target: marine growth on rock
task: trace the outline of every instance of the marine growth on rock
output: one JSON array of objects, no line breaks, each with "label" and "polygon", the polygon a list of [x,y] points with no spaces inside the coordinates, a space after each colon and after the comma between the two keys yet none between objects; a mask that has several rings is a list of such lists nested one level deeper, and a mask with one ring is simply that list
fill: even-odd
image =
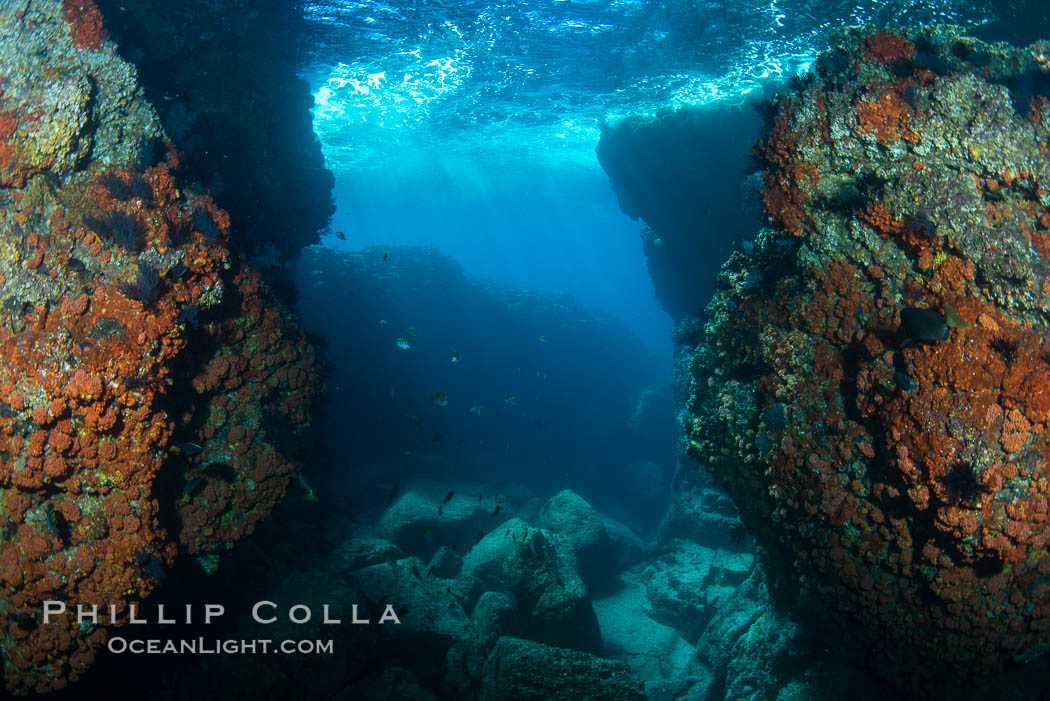
[{"label": "marine growth on rock", "polygon": [[[135,73],[108,41],[93,1],[30,0],[0,5],[0,592],[0,648],[5,689],[16,694],[59,690],[76,681],[89,667],[112,629],[128,622],[129,607],[149,597],[181,549],[211,571],[221,553],[254,528],[287,489],[298,468],[286,443],[308,422],[309,407],[319,391],[319,360],[288,312],[278,305],[256,275],[228,248],[231,220],[201,188],[178,177],[179,156],[136,82]],[[40,615],[45,600],[100,607],[100,624],[81,624],[70,614],[43,625]],[[193,456],[171,450],[179,442],[197,442],[203,451]],[[116,625],[107,624],[111,605]]]},{"label": "marine growth on rock", "polygon": [[813,76],[774,103],[755,156],[763,164],[764,204],[770,222],[749,249],[737,252],[724,264],[703,341],[691,351],[691,387],[685,426],[691,452],[721,480],[782,569],[797,573],[797,589],[823,616],[835,641],[905,688],[928,689],[946,680],[931,670],[948,669],[954,682],[987,675],[1050,650],[1050,475],[1050,161],[1050,72],[1037,49],[985,44],[948,27],[896,32],[852,28],[835,33]]}]

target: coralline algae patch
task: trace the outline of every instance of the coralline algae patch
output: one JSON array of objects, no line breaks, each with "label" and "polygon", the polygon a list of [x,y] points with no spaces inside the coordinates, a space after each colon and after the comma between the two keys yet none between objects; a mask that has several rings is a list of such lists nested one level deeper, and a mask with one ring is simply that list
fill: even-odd
[{"label": "coralline algae patch", "polygon": [[[61,689],[87,669],[107,635],[105,626],[79,625],[72,615],[41,624],[44,599],[115,608],[118,624],[126,620],[128,605],[149,596],[179,551],[216,557],[268,513],[295,473],[289,442],[308,421],[307,409],[319,390],[319,361],[290,316],[271,299],[256,275],[228,254],[229,218],[199,189],[178,183],[178,160],[134,82],[134,71],[120,60],[101,34],[85,34],[76,22],[91,22],[90,2],[77,3],[79,15],[53,0],[0,9],[0,250],[0,642],[7,690],[16,693]],[[184,484],[204,474],[192,498],[159,490],[157,477],[163,473]],[[172,444],[188,435],[198,438],[205,449],[199,456],[172,455]],[[161,523],[160,514],[173,510],[160,501],[174,501],[182,523]],[[224,422],[201,422],[217,406],[225,408]]]},{"label": "coralline algae patch", "polygon": [[[767,135],[754,151],[764,168],[764,200],[772,227],[730,258],[719,277],[719,291],[709,308],[706,341],[693,352],[691,393],[685,426],[693,453],[727,486],[751,528],[800,575],[800,587],[841,641],[896,682],[913,689],[946,681],[929,671],[946,665],[959,681],[1050,650],[1050,475],[1050,338],[1046,320],[1050,310],[1050,170],[1045,153],[1050,131],[1050,103],[1039,94],[1050,87],[1043,47],[990,46],[943,28],[899,33],[852,29],[837,33],[812,76],[769,107]],[[943,327],[928,339],[910,337],[900,312],[910,307],[933,311]]]},{"label": "coralline algae patch", "polygon": [[265,303],[265,291],[255,273],[247,269],[234,277],[230,294],[240,301],[240,309],[208,328],[209,337],[223,348],[203,365],[190,384],[196,396],[181,422],[198,427],[195,438],[205,448],[197,460],[198,467],[189,471],[177,508],[181,522],[179,541],[185,551],[198,557],[205,570],[217,565],[216,555],[253,530],[255,522],[267,516],[298,472],[298,465],[290,458],[294,451],[294,435],[311,421],[309,411],[321,393],[321,361],[290,314],[275,305]]}]

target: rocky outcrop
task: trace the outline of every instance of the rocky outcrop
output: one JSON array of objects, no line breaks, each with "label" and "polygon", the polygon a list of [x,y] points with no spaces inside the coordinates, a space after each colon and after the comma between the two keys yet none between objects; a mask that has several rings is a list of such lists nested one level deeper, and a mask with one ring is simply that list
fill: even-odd
[{"label": "rocky outcrop", "polygon": [[969,692],[1006,665],[1042,656],[1050,613],[1043,596],[1050,586],[1050,557],[1046,553],[1048,487],[1041,471],[1050,454],[1047,427],[1050,368],[1047,361],[1050,266],[1050,203],[1043,192],[1050,178],[1044,143],[1050,136],[1050,81],[1044,44],[1023,48],[984,44],[948,27],[904,32],[852,29],[835,32],[813,75],[768,106],[767,132],[754,152],[763,165],[763,202],[772,226],[734,253],[723,267],[702,343],[684,351],[691,364],[685,426],[691,454],[708,467],[733,497],[746,524],[772,552],[776,570],[824,618],[833,642],[905,688],[933,693]]},{"label": "rocky outcrop", "polygon": [[[62,689],[87,671],[110,629],[126,622],[130,603],[146,600],[164,578],[180,550],[209,571],[216,569],[222,555],[266,517],[296,476],[297,438],[309,423],[309,411],[320,390],[320,360],[286,309],[277,304],[256,273],[230,253],[231,220],[204,189],[180,173],[180,157],[139,85],[135,69],[118,56],[93,1],[31,0],[0,7],[0,340],[0,586],[0,636],[6,689],[18,693]],[[44,625],[39,618],[44,599],[114,606],[116,626],[80,626],[71,613]]]},{"label": "rocky outcrop", "polygon": [[751,237],[758,225],[745,205],[739,183],[746,166],[746,144],[752,143],[760,128],[756,118],[745,108],[731,107],[724,110],[687,106],[650,116],[637,116],[604,125],[596,153],[625,214],[646,222],[641,239],[658,300],[666,312],[676,320],[699,312],[713,291],[711,281],[732,240]]}]

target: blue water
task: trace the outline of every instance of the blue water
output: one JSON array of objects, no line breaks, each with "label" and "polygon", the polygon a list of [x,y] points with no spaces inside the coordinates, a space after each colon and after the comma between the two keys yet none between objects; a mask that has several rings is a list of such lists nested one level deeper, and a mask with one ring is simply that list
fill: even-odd
[{"label": "blue water", "polygon": [[468,275],[532,288],[567,291],[580,303],[609,311],[625,321],[664,362],[670,357],[670,321],[655,299],[639,241],[640,224],[621,215],[593,152],[602,121],[679,105],[742,106],[810,66],[827,30],[840,24],[949,21],[973,27],[994,16],[981,2],[752,2],[643,2],[636,0],[489,2],[428,0],[421,2],[312,2],[305,5],[313,34],[305,74],[315,93],[314,121],[329,166],[336,175],[336,213],[325,246],[355,251],[371,245],[432,244],[459,260]]}]

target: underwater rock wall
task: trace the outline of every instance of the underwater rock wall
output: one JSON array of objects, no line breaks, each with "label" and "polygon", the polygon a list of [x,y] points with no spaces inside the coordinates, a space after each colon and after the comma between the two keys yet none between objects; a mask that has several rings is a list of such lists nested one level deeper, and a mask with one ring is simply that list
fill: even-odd
[{"label": "underwater rock wall", "polygon": [[135,69],[116,55],[96,6],[89,1],[32,0],[0,6],[0,444],[0,634],[4,686],[14,694],[61,689],[87,671],[110,625],[79,625],[71,613],[41,624],[43,600],[99,605],[101,621],[113,604],[118,627],[128,620],[128,606],[150,596],[180,551],[198,556],[205,569],[215,569],[218,555],[267,514],[295,474],[293,439],[308,422],[307,410],[319,390],[319,360],[289,314],[274,302],[256,274],[229,252],[231,221],[204,190],[180,176],[180,157],[138,84]]},{"label": "underwater rock wall", "polygon": [[713,293],[712,281],[733,240],[752,237],[760,222],[752,216],[740,184],[740,174],[745,168],[748,149],[760,133],[760,123],[750,109],[734,106],[723,109],[684,107],[649,117],[632,117],[604,125],[596,152],[624,213],[647,224],[642,231],[643,248],[659,302],[674,321],[699,312]]},{"label": "underwater rock wall", "polygon": [[140,1],[100,0],[98,5],[123,57],[136,65],[145,93],[160,114],[166,131],[182,155],[180,169],[188,177],[204,184],[237,224],[233,238],[253,256],[271,250],[282,258],[291,258],[303,247],[318,242],[318,231],[327,225],[334,209],[330,194],[335,180],[325,166],[319,142],[314,133],[311,112],[314,103],[308,84],[297,75],[302,16],[299,2],[243,2],[239,0]]},{"label": "underwater rock wall", "polygon": [[684,425],[692,453],[730,492],[746,524],[772,552],[806,602],[824,618],[837,644],[906,689],[954,688],[1045,652],[1050,641],[1050,559],[1048,544],[1050,385],[1050,167],[1045,154],[1050,131],[1050,47],[1042,43],[1025,48],[983,44],[947,27],[898,33],[852,29],[835,32],[813,75],[769,106],[766,135],[754,151],[763,164],[763,201],[772,225],[730,257],[718,278],[718,292],[707,309],[706,340],[691,350],[691,383]]}]

